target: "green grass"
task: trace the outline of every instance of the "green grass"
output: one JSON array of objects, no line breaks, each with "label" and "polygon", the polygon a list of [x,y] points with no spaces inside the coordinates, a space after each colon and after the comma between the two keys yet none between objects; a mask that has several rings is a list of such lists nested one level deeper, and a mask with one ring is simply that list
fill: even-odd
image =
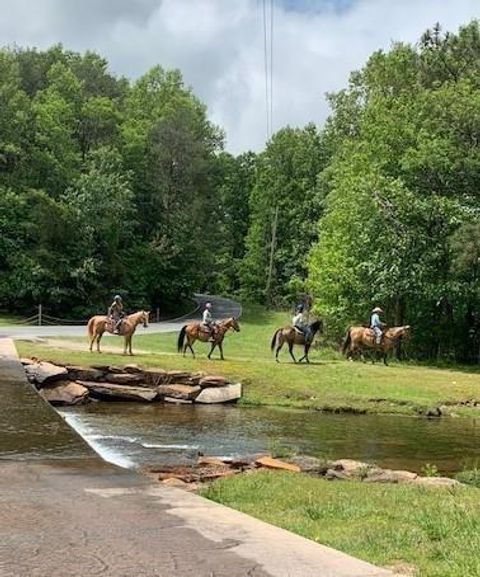
[{"label": "green grass", "polygon": [[[452,405],[480,397],[480,374],[461,369],[442,369],[410,364],[392,363],[390,367],[344,361],[338,352],[322,347],[311,352],[312,365],[293,365],[285,349],[281,354],[281,364],[275,364],[270,351],[270,342],[275,329],[290,322],[287,314],[255,308],[250,310],[241,320],[241,333],[228,333],[224,345],[226,361],[206,360],[209,344],[194,343],[198,359],[184,358],[176,352],[177,334],[141,335],[141,328],[134,340],[134,350],[143,352],[134,357],[133,362],[148,366],[156,366],[168,369],[200,370],[222,374],[245,383],[243,403],[253,405],[270,405],[333,411],[349,410],[364,412],[415,414],[427,408],[447,404]],[[65,350],[27,342],[17,342],[21,356],[35,356],[49,360],[82,364],[108,363],[121,364],[133,360],[116,354],[90,354],[85,343],[85,352]],[[479,413],[477,408],[454,406],[449,410],[459,415]],[[121,346],[122,340],[104,339],[105,346]]]},{"label": "green grass", "polygon": [[7,326],[12,324],[21,319],[22,318],[14,315],[10,315],[5,313],[0,313],[0,326]]},{"label": "green grass", "polygon": [[480,577],[480,492],[477,488],[440,489],[402,485],[367,484],[359,481],[333,482],[297,474],[261,471],[247,475],[241,475],[218,481],[201,492],[206,497],[303,536],[381,566],[415,569],[414,573],[402,573],[422,577]]}]

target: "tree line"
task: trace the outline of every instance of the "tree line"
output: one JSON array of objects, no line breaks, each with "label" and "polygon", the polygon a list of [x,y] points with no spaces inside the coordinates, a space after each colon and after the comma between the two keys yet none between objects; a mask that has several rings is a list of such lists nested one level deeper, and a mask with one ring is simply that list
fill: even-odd
[{"label": "tree line", "polygon": [[324,127],[284,128],[275,133],[262,152],[234,156],[224,151],[224,132],[208,120],[206,108],[183,82],[180,72],[155,67],[134,82],[110,74],[107,61],[95,53],[78,54],[57,46],[45,51],[17,48],[0,50],[0,307],[24,313],[40,302],[57,314],[83,315],[100,309],[116,291],[127,297],[130,308],[145,306],[174,310],[196,290],[218,292],[277,307],[292,305],[302,293],[313,296],[314,311],[324,319],[331,339],[339,339],[349,325],[365,322],[374,303],[386,309],[388,324],[411,324],[414,328],[414,350],[424,357],[476,361],[480,359],[480,200],[480,26],[475,20],[455,33],[443,33],[439,26],[427,31],[416,45],[397,43],[388,51],[375,51],[361,70],[352,73],[347,88],[329,96],[331,114]]}]

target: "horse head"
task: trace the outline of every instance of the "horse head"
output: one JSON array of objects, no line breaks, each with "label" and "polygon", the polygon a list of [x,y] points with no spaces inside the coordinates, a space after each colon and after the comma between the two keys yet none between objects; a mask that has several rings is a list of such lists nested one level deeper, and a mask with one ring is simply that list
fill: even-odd
[{"label": "horse head", "polygon": [[410,337],[411,333],[411,326],[409,325],[404,325],[406,326],[392,327],[391,332],[391,337],[393,340],[397,340],[401,338],[407,339]]},{"label": "horse head", "polygon": [[141,313],[142,313],[140,317],[140,322],[143,322],[143,327],[146,328],[148,327],[149,317],[150,311],[146,311],[142,310]]},{"label": "horse head", "polygon": [[320,319],[318,319],[316,320],[310,324],[310,329],[312,333],[312,334],[316,334],[318,332],[322,333],[323,331],[323,321]]},{"label": "horse head", "polygon": [[232,317],[228,319],[225,324],[226,328],[228,329],[232,328],[235,332],[240,332],[240,327],[238,322],[236,318]]}]

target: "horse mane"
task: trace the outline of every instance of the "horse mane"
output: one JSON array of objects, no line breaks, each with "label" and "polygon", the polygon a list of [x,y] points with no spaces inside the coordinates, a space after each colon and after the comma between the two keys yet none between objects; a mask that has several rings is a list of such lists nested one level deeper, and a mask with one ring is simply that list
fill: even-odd
[{"label": "horse mane", "polygon": [[323,325],[323,321],[320,319],[316,319],[318,320],[313,321],[309,326],[311,330],[318,331]]}]

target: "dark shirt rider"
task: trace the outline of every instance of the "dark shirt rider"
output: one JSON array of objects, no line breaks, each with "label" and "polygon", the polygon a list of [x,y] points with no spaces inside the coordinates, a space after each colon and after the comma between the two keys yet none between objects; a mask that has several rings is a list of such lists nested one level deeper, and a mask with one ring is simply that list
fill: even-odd
[{"label": "dark shirt rider", "polygon": [[125,315],[123,308],[123,303],[122,299],[120,295],[116,295],[113,302],[110,306],[107,314],[108,318],[114,320],[114,327],[113,334],[119,334],[120,330],[120,326]]}]

